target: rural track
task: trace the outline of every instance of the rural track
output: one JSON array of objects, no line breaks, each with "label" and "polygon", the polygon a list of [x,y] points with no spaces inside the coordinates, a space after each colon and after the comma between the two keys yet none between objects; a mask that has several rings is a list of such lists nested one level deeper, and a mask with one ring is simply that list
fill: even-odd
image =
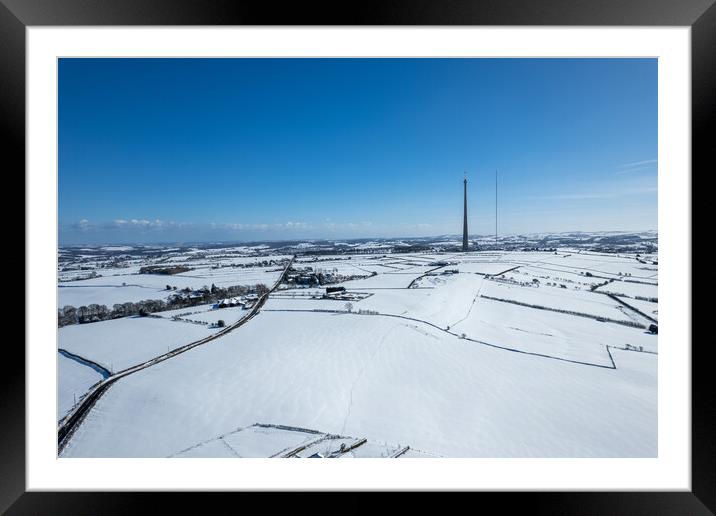
[{"label": "rural track", "polygon": [[97,384],[66,417],[61,420],[58,430],[58,456],[81,423],[100,397],[117,381],[129,375],[157,364],[189,350],[217,339],[225,335],[249,321],[256,315],[274,290],[280,285],[295,259],[295,254],[289,261],[281,275],[272,288],[259,298],[248,314],[233,324],[216,333],[204,338],[185,345],[138,365],[127,368],[112,375]]}]

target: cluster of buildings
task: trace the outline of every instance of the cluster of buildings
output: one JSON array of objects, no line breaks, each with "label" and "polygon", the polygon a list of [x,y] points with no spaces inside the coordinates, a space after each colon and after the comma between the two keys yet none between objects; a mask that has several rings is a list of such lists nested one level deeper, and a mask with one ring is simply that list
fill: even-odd
[{"label": "cluster of buildings", "polygon": [[173,294],[168,298],[171,303],[177,303],[186,301],[201,302],[210,291],[203,289],[196,290],[192,290],[187,287],[184,289]]},{"label": "cluster of buildings", "polygon": [[322,270],[315,270],[309,266],[299,270],[292,267],[288,271],[285,277],[285,281],[288,285],[308,287],[316,287],[324,285],[339,283],[353,279],[362,278],[367,275],[342,275],[334,272],[330,272]]},{"label": "cluster of buildings", "polygon": [[351,292],[347,291],[345,287],[341,286],[335,286],[333,287],[327,287],[325,293],[321,297],[322,299],[326,299],[346,301],[359,301],[366,298],[372,294],[361,292]]},{"label": "cluster of buildings", "polygon": [[253,293],[219,300],[215,306],[218,308],[236,307],[239,306],[245,309],[251,308],[258,299],[258,294]]},{"label": "cluster of buildings", "polygon": [[313,286],[321,285],[322,281],[320,280],[325,280],[332,276],[331,274],[323,275],[322,273],[320,276],[309,267],[302,271],[289,271],[286,275],[285,281],[290,285]]},{"label": "cluster of buildings", "polygon": [[446,269],[439,271],[428,272],[424,275],[426,276],[433,276],[450,275],[459,274],[459,270],[457,269]]},{"label": "cluster of buildings", "polygon": [[450,265],[457,265],[457,262],[451,261],[453,262],[450,262],[442,260],[437,260],[439,261],[434,261],[429,263],[428,265],[430,266],[437,267],[442,267]]}]

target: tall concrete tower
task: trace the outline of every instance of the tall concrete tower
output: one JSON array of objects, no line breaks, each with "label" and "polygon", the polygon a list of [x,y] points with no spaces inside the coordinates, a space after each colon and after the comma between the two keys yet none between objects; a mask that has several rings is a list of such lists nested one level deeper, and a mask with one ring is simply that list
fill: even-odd
[{"label": "tall concrete tower", "polygon": [[464,209],[463,232],[463,239],[462,250],[467,252],[468,248],[468,234],[467,211],[467,180],[465,175],[464,182]]}]

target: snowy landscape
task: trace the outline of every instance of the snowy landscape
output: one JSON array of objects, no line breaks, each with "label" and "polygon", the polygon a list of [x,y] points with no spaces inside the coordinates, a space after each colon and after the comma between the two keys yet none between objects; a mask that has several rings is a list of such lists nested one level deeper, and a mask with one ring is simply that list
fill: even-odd
[{"label": "snowy landscape", "polygon": [[657,456],[658,238],[656,231],[471,237],[469,251],[462,251],[460,237],[260,242],[239,244],[67,246],[58,249],[58,441],[60,457],[384,457],[653,457]]}]

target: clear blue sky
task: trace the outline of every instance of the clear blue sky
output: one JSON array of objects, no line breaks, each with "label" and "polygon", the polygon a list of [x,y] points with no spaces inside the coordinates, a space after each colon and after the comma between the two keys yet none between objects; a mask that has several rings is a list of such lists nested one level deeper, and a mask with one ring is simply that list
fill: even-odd
[{"label": "clear blue sky", "polygon": [[60,244],[423,236],[461,233],[463,172],[468,172],[470,234],[492,234],[495,222],[494,173],[499,170],[499,232],[504,233],[657,229],[657,59],[61,59],[59,63],[59,226]]}]

